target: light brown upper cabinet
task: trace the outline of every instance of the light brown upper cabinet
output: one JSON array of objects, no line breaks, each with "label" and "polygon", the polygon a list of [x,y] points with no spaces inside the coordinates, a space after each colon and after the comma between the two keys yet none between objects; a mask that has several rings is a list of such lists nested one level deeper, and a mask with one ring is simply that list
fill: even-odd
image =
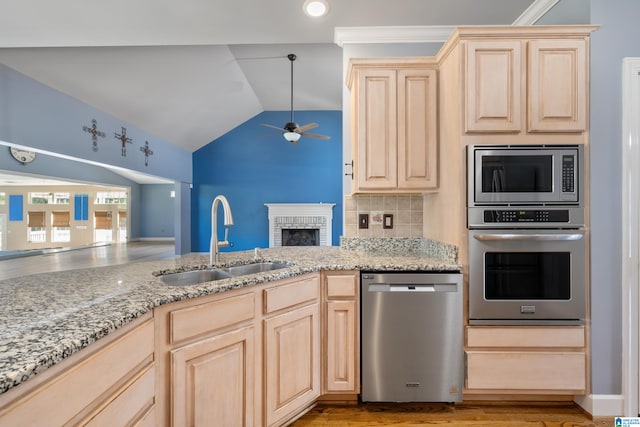
[{"label": "light brown upper cabinet", "polygon": [[464,41],[464,128],[466,133],[581,133],[587,131],[588,93],[588,38],[530,39],[512,39],[477,39]]},{"label": "light brown upper cabinet", "polygon": [[435,63],[423,58],[381,59],[351,59],[347,86],[351,89],[351,143],[354,175],[352,193],[364,193],[423,192],[437,190],[437,73]]}]

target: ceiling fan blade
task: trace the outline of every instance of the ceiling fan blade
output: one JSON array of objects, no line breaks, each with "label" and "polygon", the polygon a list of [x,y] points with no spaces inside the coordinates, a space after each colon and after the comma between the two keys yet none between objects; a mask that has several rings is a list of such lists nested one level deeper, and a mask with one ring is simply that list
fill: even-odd
[{"label": "ceiling fan blade", "polygon": [[280,131],[283,131],[286,130],[279,126],[269,125],[271,124],[266,124],[262,123],[261,125],[269,128],[276,129]]},{"label": "ceiling fan blade", "polygon": [[327,140],[331,139],[329,136],[317,134],[303,133],[302,132],[302,136],[311,138]]},{"label": "ceiling fan blade", "polygon": [[304,132],[318,127],[319,125],[316,123],[309,123],[298,127],[296,130],[300,132]]}]

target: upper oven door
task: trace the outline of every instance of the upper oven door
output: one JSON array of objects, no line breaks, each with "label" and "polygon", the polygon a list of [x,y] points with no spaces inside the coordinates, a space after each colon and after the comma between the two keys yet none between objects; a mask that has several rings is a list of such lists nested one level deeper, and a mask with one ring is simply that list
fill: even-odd
[{"label": "upper oven door", "polygon": [[584,230],[470,230],[469,236],[469,319],[475,322],[490,320],[494,321],[539,320],[551,321],[584,320],[586,312],[586,239]]},{"label": "upper oven door", "polygon": [[575,205],[581,202],[580,191],[582,183],[580,179],[582,151],[580,146],[537,147],[529,146],[469,146],[468,151],[468,187],[469,207],[480,205],[497,205],[514,204],[518,205],[563,204]]}]

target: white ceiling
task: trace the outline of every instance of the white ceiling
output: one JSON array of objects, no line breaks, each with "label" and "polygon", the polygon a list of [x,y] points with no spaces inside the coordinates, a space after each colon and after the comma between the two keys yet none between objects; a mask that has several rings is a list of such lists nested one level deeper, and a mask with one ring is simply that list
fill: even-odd
[{"label": "white ceiling", "polygon": [[336,28],[355,30],[371,27],[383,27],[365,34],[384,34],[388,27],[478,25],[504,25],[535,20],[552,8],[561,23],[581,23],[590,4],[586,0],[330,0],[330,14],[320,19],[307,17],[302,10],[303,0],[113,0],[107,1],[65,0],[0,0],[0,61],[18,71],[189,151],[198,149],[263,111],[288,110],[290,99],[290,64],[285,55],[295,53],[298,57],[294,64],[294,108],[298,110],[342,110],[342,49],[334,41]]}]

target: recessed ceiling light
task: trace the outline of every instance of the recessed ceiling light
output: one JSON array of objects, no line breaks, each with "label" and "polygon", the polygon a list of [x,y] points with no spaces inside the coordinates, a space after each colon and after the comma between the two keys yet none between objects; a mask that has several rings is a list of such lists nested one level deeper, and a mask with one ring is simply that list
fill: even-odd
[{"label": "recessed ceiling light", "polygon": [[329,3],[325,0],[306,0],[303,6],[303,10],[308,16],[315,17],[321,17],[327,14],[329,10]]}]

